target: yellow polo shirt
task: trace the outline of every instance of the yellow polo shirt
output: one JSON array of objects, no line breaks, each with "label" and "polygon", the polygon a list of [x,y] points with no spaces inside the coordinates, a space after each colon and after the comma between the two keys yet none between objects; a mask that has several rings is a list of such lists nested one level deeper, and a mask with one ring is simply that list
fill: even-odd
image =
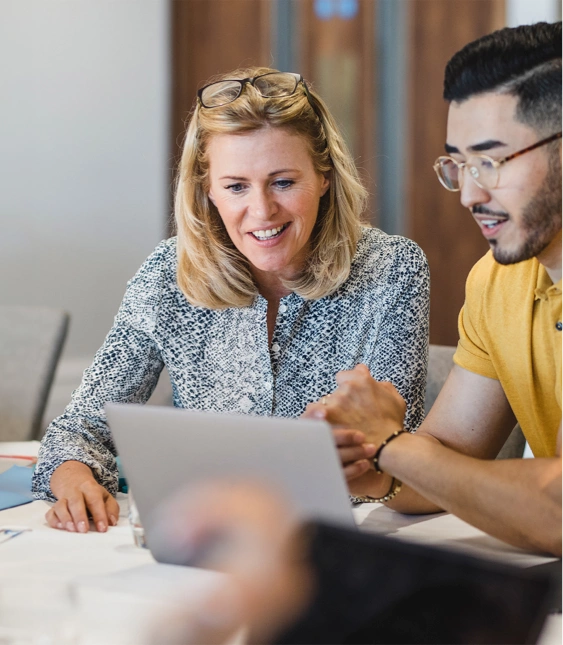
[{"label": "yellow polo shirt", "polygon": [[454,358],[455,364],[470,371],[499,381],[535,457],[555,456],[557,432],[561,419],[562,313],[561,280],[554,285],[543,267],[535,258],[524,262],[505,266],[496,263],[490,251],[474,266],[467,279],[465,303],[458,318],[460,338]]}]

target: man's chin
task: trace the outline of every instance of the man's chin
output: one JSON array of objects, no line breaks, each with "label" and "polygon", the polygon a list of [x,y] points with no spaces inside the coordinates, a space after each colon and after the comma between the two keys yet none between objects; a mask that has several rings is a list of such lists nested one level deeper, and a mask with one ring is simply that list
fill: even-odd
[{"label": "man's chin", "polygon": [[510,250],[510,249],[503,248],[498,244],[497,240],[490,240],[489,243],[493,256],[496,262],[502,265],[510,265],[519,263],[530,259],[537,256],[543,251],[547,244],[540,245],[538,244],[525,244],[519,248]]}]

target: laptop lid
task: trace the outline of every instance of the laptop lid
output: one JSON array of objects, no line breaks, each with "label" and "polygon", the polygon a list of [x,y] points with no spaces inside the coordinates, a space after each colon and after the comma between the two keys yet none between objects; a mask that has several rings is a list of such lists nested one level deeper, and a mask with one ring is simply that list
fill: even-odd
[{"label": "laptop lid", "polygon": [[108,403],[105,407],[108,421],[129,484],[133,490],[149,548],[157,561],[175,564],[179,563],[177,555],[169,552],[161,538],[162,532],[154,529],[154,515],[163,501],[185,486],[209,480],[230,478],[262,481],[280,490],[294,507],[297,521],[320,520],[350,527],[355,525],[346,484],[329,425],[321,421],[211,413],[166,407]]}]

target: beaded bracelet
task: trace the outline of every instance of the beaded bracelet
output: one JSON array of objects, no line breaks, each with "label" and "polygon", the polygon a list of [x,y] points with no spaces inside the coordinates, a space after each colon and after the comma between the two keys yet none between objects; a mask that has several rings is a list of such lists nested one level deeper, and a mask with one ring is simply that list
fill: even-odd
[{"label": "beaded bracelet", "polygon": [[383,471],[379,467],[379,458],[382,451],[384,447],[394,439],[400,435],[406,432],[404,429],[401,429],[396,431],[381,443],[375,454],[373,458],[373,462],[375,470],[378,474],[383,474]]},{"label": "beaded bracelet", "polygon": [[394,498],[397,494],[398,495],[402,488],[402,483],[399,479],[392,478],[391,486],[389,490],[384,496],[377,498],[372,497],[367,495],[354,497],[353,499],[354,503],[365,502],[374,503],[378,503],[387,502]]}]

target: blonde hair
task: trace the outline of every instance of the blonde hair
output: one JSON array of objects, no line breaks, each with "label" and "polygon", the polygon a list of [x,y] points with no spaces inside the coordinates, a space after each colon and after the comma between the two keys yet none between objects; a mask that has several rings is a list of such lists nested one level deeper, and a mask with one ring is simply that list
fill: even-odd
[{"label": "blonde hair", "polygon": [[[307,143],[316,173],[330,175],[330,187],[320,201],[318,217],[311,235],[308,261],[297,279],[283,282],[285,287],[307,299],[317,299],[333,293],[347,278],[360,234],[361,219],[367,196],[350,153],[334,120],[323,101],[309,88],[309,98],[301,83],[292,96],[264,98],[248,83],[239,98],[224,106],[207,109],[198,104],[194,108],[186,134],[176,185],[175,216],[177,231],[178,285],[191,304],[212,309],[250,306],[258,293],[248,260],[236,248],[229,237],[218,212],[208,196],[209,187],[207,149],[211,137],[216,134],[235,134],[255,131],[266,127],[281,128],[303,137]],[[249,78],[278,70],[254,67],[234,71],[212,80]]]}]

